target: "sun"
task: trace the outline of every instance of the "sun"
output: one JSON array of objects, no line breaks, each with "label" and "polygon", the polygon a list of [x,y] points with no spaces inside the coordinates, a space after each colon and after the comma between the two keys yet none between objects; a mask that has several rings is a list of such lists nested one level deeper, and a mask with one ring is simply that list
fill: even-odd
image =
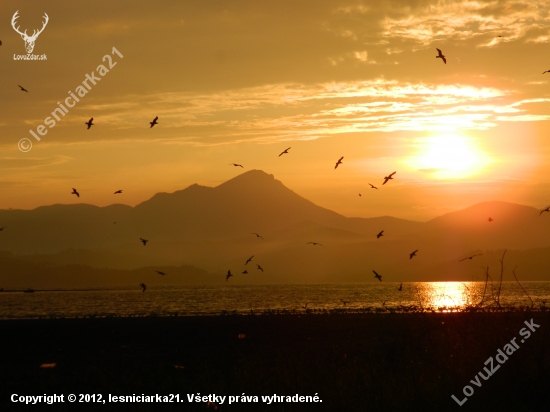
[{"label": "sun", "polygon": [[440,179],[457,179],[464,178],[480,173],[490,162],[489,157],[478,148],[474,139],[458,134],[448,134],[423,138],[418,141],[418,145],[419,149],[416,155],[409,159],[407,163],[413,168],[422,172],[429,173],[432,177]]}]

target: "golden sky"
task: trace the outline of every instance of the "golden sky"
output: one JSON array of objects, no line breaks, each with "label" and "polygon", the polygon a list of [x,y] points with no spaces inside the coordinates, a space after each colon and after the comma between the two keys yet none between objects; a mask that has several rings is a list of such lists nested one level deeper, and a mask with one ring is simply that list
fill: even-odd
[{"label": "golden sky", "polygon": [[[102,206],[118,202],[135,206],[158,192],[172,192],[196,183],[213,187],[247,170],[262,169],[305,198],[347,216],[370,217],[388,215],[421,221],[483,201],[502,200],[542,208],[550,205],[550,72],[547,44],[550,36],[550,1],[306,1],[168,1],[160,3],[137,1],[24,2],[7,0],[0,3],[0,56],[1,60],[0,93],[0,208],[34,208],[45,204],[83,202]],[[47,61],[14,60],[14,55],[26,55],[25,44],[10,24],[17,10],[20,31],[41,29],[46,12],[50,21],[36,40],[33,54],[47,56]],[[52,128],[44,121],[94,72],[98,79]],[[19,151],[18,142],[26,137],[33,143],[30,152]],[[43,124],[46,131],[39,142],[30,134]],[[382,187],[383,177],[397,170],[393,180]],[[436,58],[436,48],[442,49],[448,64]],[[69,193],[74,186],[82,194],[79,199]],[[84,123],[93,116],[94,124],[89,131]],[[148,123],[158,116],[158,125],[151,129]],[[334,164],[343,155],[343,163],[335,171]],[[289,146],[289,154],[277,156]],[[242,163],[244,170],[229,164]],[[123,188],[122,196],[112,193]]]}]

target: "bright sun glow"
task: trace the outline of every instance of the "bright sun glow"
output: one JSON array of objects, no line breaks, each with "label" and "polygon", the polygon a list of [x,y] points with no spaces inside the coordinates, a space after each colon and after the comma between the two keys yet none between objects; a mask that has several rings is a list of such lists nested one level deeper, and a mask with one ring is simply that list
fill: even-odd
[{"label": "bright sun glow", "polygon": [[455,179],[464,178],[478,173],[491,161],[476,145],[473,139],[457,134],[448,134],[425,138],[419,141],[419,152],[413,157],[408,162],[410,166],[419,171],[428,173],[433,177],[442,179],[449,178]]}]

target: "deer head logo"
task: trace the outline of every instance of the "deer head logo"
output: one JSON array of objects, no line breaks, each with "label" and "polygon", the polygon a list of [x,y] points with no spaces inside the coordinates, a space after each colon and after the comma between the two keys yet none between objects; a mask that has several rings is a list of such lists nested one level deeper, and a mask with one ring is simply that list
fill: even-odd
[{"label": "deer head logo", "polygon": [[39,30],[34,30],[33,35],[29,37],[26,32],[27,30],[24,32],[19,31],[19,27],[15,27],[16,21],[18,17],[18,11],[16,11],[13,16],[11,21],[13,29],[20,34],[22,38],[25,42],[25,47],[29,55],[33,51],[35,44],[36,39],[46,26],[49,20],[49,18],[47,14],[44,15],[45,21],[41,29]]}]

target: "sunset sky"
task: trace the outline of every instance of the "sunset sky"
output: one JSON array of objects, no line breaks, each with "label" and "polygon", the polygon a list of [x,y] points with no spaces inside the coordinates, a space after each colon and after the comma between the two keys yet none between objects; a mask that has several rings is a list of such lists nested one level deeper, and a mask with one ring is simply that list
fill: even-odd
[{"label": "sunset sky", "polygon": [[[251,168],[264,170],[303,197],[346,216],[372,217],[386,215],[421,221],[484,201],[502,200],[542,208],[550,205],[550,72],[547,42],[550,38],[550,1],[307,1],[168,1],[160,3],[140,1],[23,2],[7,0],[0,3],[0,69],[0,143],[1,147],[0,208],[33,208],[54,203],[139,204],[158,192],[174,192],[195,183],[213,187]],[[38,141],[28,132],[37,128],[93,72],[101,79]],[[24,42],[10,25],[15,11],[19,14],[16,25],[29,34],[42,27],[44,12],[50,17],[47,25],[37,39],[33,54],[48,56],[46,61],[14,60],[14,55],[26,54]],[[98,65],[108,66],[107,53],[116,65],[102,77],[98,75]],[[25,137],[33,143],[30,152],[19,151],[18,142]],[[396,170],[394,179],[382,187],[383,177]],[[442,49],[448,64],[436,58],[436,48]],[[95,125],[88,131],[84,123],[93,116]],[[74,186],[81,194],[79,199],[69,193]],[[158,125],[151,129],[148,124],[158,115]],[[335,171],[334,164],[343,155],[343,163]],[[277,156],[289,146],[289,154]],[[123,57],[112,54],[113,46]]]}]

